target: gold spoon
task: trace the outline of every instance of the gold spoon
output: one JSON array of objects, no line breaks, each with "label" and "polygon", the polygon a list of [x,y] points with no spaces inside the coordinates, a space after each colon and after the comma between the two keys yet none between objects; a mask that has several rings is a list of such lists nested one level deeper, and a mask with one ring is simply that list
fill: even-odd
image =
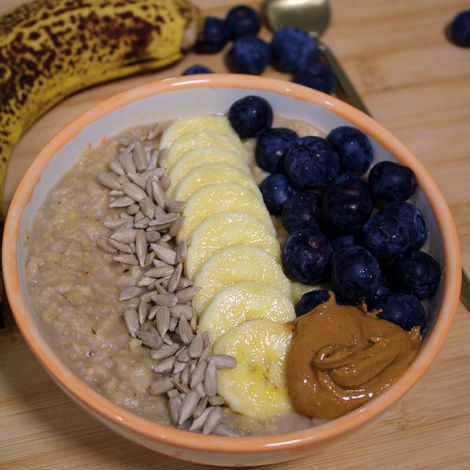
[{"label": "gold spoon", "polygon": [[[336,77],[341,93],[349,103],[369,115],[371,114],[352,83],[333,53],[319,38],[324,33],[328,26],[330,21],[330,8],[328,0],[265,0],[263,4],[263,12],[267,23],[271,30],[275,31],[284,27],[296,27],[304,30],[308,32],[318,40],[318,50],[324,62],[329,65]],[[462,274],[461,301],[470,312],[470,282],[468,277],[463,269]]]}]

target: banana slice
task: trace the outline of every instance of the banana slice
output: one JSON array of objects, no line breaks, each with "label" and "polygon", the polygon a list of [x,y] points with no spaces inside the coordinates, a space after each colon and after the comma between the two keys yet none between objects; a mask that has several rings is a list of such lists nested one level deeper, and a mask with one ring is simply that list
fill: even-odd
[{"label": "banana slice", "polygon": [[221,134],[211,131],[202,131],[200,132],[189,132],[182,135],[165,151],[164,164],[169,172],[175,164],[187,151],[199,148],[216,147],[238,153],[243,160],[247,163],[248,159],[244,145],[235,133],[231,135]]},{"label": "banana slice", "polygon": [[168,193],[172,198],[176,186],[187,176],[200,166],[208,164],[223,163],[239,170],[251,176],[249,167],[243,157],[238,153],[228,150],[215,147],[207,147],[209,148],[196,149],[186,152],[175,164],[169,174],[171,182]]},{"label": "banana slice", "polygon": [[183,240],[189,240],[196,227],[206,219],[213,214],[224,211],[232,212],[237,211],[249,213],[262,222],[271,233],[275,236],[275,231],[269,214],[265,206],[263,201],[256,196],[250,191],[234,183],[228,182],[208,185],[195,192],[188,200],[183,213],[184,219],[182,226],[178,234],[178,241]]},{"label": "banana slice", "polygon": [[191,241],[187,250],[187,255],[185,265],[185,272],[187,277],[192,279],[203,263],[207,260],[215,253],[230,246],[237,245],[253,246],[262,248],[274,259],[280,263],[280,245],[277,239],[268,228],[254,216],[244,212],[229,212],[223,211],[214,214],[203,221],[194,231],[191,237]]},{"label": "banana slice", "polygon": [[236,326],[248,320],[261,319],[267,319],[281,323],[290,321],[296,318],[293,305],[289,298],[282,294],[274,287],[256,282],[249,282],[245,281],[225,288],[216,295],[206,310],[202,313],[198,323],[198,331],[209,331],[214,341]]},{"label": "banana slice", "polygon": [[233,369],[222,369],[218,371],[218,392],[232,410],[255,419],[265,420],[292,411],[292,406],[288,395],[286,379],[286,357],[291,338],[291,334],[284,325],[265,319],[247,321],[232,329],[216,341],[213,349],[215,354],[227,354],[235,357],[238,365]]},{"label": "banana slice", "polygon": [[188,116],[175,120],[163,133],[160,143],[160,149],[167,148],[171,146],[174,142],[184,134],[190,132],[199,132],[208,129],[217,133],[231,135],[234,131],[226,116],[204,115],[198,115],[194,116]]},{"label": "banana slice", "polygon": [[241,245],[236,245],[217,252],[203,264],[194,279],[194,286],[202,288],[193,299],[193,307],[199,315],[206,309],[216,294],[226,287],[235,284],[245,281],[258,282],[272,286],[280,292],[290,298],[290,283],[277,262],[261,248]]},{"label": "banana slice", "polygon": [[203,187],[213,183],[232,182],[244,188],[249,190],[260,199],[262,199],[261,193],[252,176],[244,172],[224,163],[212,163],[199,166],[193,170],[181,180],[175,188],[172,197],[177,200],[182,201],[186,201],[194,192]]}]

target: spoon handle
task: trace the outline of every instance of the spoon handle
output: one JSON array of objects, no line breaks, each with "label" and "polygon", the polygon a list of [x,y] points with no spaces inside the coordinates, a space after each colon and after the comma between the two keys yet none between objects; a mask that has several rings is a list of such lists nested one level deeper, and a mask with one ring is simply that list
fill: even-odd
[{"label": "spoon handle", "polygon": [[[322,56],[323,60],[330,66],[336,77],[340,88],[346,99],[349,103],[365,113],[371,116],[371,112],[370,112],[353,85],[346,73],[329,47],[323,43],[319,43],[319,52]],[[465,271],[462,268],[462,273],[461,300],[465,307],[470,311],[470,281]]]}]

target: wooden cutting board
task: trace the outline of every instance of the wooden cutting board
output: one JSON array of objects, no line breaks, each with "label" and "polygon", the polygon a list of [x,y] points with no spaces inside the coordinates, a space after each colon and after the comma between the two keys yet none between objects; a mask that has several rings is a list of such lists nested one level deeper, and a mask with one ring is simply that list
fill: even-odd
[{"label": "wooden cutting board", "polygon": [[[412,149],[427,166],[442,189],[454,215],[460,237],[464,266],[470,271],[470,50],[456,47],[446,41],[442,30],[456,13],[470,6],[466,0],[331,0],[333,21],[324,39],[336,53],[375,117]],[[269,467],[273,469],[468,469],[470,464],[470,315],[461,304],[454,325],[443,349],[419,383],[394,407],[360,430],[305,459]],[[164,457],[124,440],[91,418],[60,391],[35,360],[9,316],[6,329],[0,330],[0,469],[156,469],[201,469],[205,467]],[[197,63],[208,65],[218,72],[226,70],[222,53],[211,56],[188,55],[182,62],[163,71],[115,82],[79,93],[60,104],[33,126],[16,148],[7,179],[7,194],[9,199],[26,168],[38,151],[66,122],[108,97],[129,88],[169,76],[179,75],[187,66]],[[222,16],[234,2],[229,0],[194,0],[208,14]],[[23,0],[1,0],[0,12],[20,4]],[[290,78],[270,70],[265,75],[286,79]],[[257,6],[257,0],[245,2]]]}]

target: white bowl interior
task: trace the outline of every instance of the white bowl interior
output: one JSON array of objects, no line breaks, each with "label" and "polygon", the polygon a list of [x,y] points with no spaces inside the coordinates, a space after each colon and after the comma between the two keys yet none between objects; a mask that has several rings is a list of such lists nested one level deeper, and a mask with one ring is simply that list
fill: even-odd
[{"label": "white bowl interior", "polygon": [[[27,236],[31,229],[36,211],[40,207],[49,191],[71,167],[85,150],[100,145],[104,137],[111,137],[130,127],[134,127],[157,122],[176,119],[180,116],[208,113],[226,113],[233,101],[250,94],[262,96],[270,102],[275,113],[290,118],[302,120],[312,124],[326,133],[336,126],[352,124],[333,112],[318,106],[286,96],[246,89],[218,88],[196,88],[164,92],[132,103],[116,110],[94,122],[69,141],[54,157],[44,171],[30,201],[23,214],[18,245],[18,264],[21,282],[21,286],[30,314],[34,317],[26,285],[24,269],[27,251]],[[427,198],[419,189],[410,201],[421,209],[426,219],[430,234],[424,249],[437,259],[441,266],[444,266],[442,238]],[[443,281],[439,290],[427,306],[430,326],[434,323],[442,301]],[[371,139],[375,154],[375,162],[385,160],[394,160],[393,156],[375,140]]]}]

